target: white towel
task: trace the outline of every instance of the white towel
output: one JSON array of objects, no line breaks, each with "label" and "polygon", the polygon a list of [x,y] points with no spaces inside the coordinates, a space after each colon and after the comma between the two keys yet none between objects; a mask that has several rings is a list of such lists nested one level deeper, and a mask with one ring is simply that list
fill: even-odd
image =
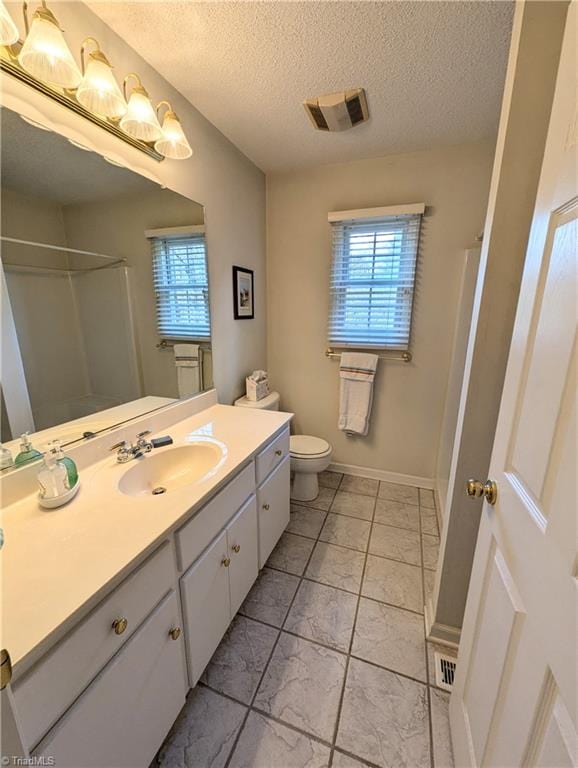
[{"label": "white towel", "polygon": [[177,377],[179,397],[186,397],[200,392],[199,363],[199,346],[194,344],[175,344],[174,349],[175,363],[177,370]]},{"label": "white towel", "polygon": [[340,408],[338,424],[338,428],[350,435],[360,435],[364,436],[368,434],[373,396],[373,386],[378,360],[377,355],[366,353],[342,353],[340,367]]}]

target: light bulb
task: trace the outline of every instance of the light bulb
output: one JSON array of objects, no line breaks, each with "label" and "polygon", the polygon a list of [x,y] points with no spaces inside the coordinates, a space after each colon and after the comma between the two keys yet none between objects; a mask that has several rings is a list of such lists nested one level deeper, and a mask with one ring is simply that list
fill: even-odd
[{"label": "light bulb", "polygon": [[147,93],[144,88],[135,86],[128,101],[126,114],[121,118],[120,125],[121,129],[134,138],[147,142],[153,142],[162,137],[162,130],[154,110]]},{"label": "light bulb", "polygon": [[99,50],[91,54],[83,77],[76,94],[77,100],[91,112],[109,118],[120,118],[127,112],[127,106],[119,86],[114,77],[111,66],[106,58]]},{"label": "light bulb", "polygon": [[46,7],[41,7],[35,12],[31,26],[18,58],[21,65],[25,70],[39,80],[69,89],[75,89],[83,77],[67,45],[62,32],[53,14]]},{"label": "light bulb", "polygon": [[162,126],[162,137],[155,142],[155,149],[164,156],[171,159],[186,159],[191,156],[193,152],[183,130],[180,122],[177,116],[172,110],[168,110],[165,114]]},{"label": "light bulb", "polygon": [[5,46],[13,45],[15,43],[19,40],[19,32],[12,18],[8,12],[3,2],[0,1],[0,45]]}]

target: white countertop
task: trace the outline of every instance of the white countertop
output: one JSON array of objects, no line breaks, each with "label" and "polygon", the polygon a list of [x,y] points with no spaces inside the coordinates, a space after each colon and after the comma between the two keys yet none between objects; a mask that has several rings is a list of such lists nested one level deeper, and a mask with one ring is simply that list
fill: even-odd
[{"label": "white countertop", "polygon": [[[226,455],[211,475],[198,482],[159,496],[130,496],[119,492],[117,485],[120,476],[136,463],[117,464],[115,454],[108,454],[100,461],[81,471],[81,489],[73,501],[60,509],[44,510],[39,506],[35,493],[3,509],[4,545],[0,554],[2,605],[1,646],[10,652],[15,677],[50,647],[50,641],[69,628],[76,617],[97,603],[111,585],[119,582],[136,560],[149,551],[196,508],[200,508],[245,463],[273,436],[289,424],[292,415],[284,412],[262,411],[216,405],[172,426],[159,434],[170,434],[174,441],[173,446],[186,445],[188,438],[201,435],[214,438],[226,445]],[[152,455],[171,447],[155,450]]]}]

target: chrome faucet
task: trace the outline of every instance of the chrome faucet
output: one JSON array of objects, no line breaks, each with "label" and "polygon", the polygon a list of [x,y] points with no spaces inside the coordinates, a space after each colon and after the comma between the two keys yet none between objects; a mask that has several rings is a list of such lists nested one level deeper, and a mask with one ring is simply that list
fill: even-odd
[{"label": "chrome faucet", "polygon": [[145,438],[151,433],[149,429],[137,434],[135,443],[129,442],[124,440],[112,446],[110,450],[117,450],[117,463],[125,463],[131,460],[143,457],[146,453],[150,453],[154,448],[167,446],[173,443],[172,437],[168,436],[160,437],[149,441]]}]

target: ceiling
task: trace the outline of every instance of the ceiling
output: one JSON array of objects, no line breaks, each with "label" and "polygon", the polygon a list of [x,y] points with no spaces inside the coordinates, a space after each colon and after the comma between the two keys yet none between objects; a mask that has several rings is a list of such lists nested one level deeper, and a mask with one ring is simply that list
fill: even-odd
[{"label": "ceiling", "polygon": [[[497,0],[466,1],[422,0],[309,2],[228,2],[90,0],[86,3],[265,172],[323,163],[337,162],[478,140],[495,135],[504,79],[514,3]],[[371,121],[339,135],[315,132],[301,104],[304,98],[353,87],[366,87]]]}]

